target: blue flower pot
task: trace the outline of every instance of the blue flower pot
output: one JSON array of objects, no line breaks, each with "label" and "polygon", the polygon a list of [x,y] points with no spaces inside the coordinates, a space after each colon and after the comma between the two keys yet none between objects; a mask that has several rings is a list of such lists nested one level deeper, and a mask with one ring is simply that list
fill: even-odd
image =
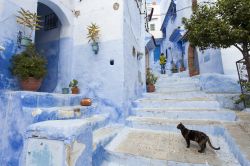
[{"label": "blue flower pot", "polygon": [[99,48],[99,44],[97,42],[93,42],[92,45],[92,49],[95,54],[98,54]]}]

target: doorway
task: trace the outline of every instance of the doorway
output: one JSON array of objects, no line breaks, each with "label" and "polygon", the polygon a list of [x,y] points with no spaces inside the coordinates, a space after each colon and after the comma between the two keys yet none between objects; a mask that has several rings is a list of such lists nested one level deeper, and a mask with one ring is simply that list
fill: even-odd
[{"label": "doorway", "polygon": [[36,31],[35,38],[35,42],[37,49],[42,55],[46,57],[47,61],[47,74],[43,81],[42,85],[39,91],[46,92],[53,92],[55,89],[57,85],[58,79],[58,66],[60,50],[60,34],[62,25],[58,17],[53,10],[44,4],[42,3],[38,3],[37,13],[40,17],[41,15],[43,29],[42,27],[40,30]]}]

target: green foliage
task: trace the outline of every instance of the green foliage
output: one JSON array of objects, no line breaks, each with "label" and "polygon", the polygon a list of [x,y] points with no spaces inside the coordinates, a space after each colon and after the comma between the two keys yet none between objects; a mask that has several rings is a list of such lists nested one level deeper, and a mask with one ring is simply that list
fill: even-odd
[{"label": "green foliage", "polygon": [[18,78],[22,80],[26,80],[29,77],[33,77],[37,79],[39,79],[43,78],[46,74],[47,73],[46,64],[47,64],[46,59],[37,52],[35,47],[34,44],[30,44],[22,53],[12,56],[11,60],[10,60],[12,65],[10,69],[13,75],[18,77]]},{"label": "green foliage", "polygon": [[235,104],[239,104],[243,102],[245,102],[246,107],[250,107],[250,82],[243,82],[242,85],[242,87],[246,93],[247,94],[244,94],[240,95],[238,100],[235,101]]},{"label": "green foliage", "polygon": [[77,88],[78,87],[77,84],[78,86],[78,81],[75,79],[74,79],[70,82],[69,87],[73,88]]},{"label": "green foliage", "polygon": [[242,51],[243,51],[243,47],[247,48],[249,52],[250,46],[250,0],[219,0],[214,3],[206,3],[198,6],[192,15],[190,19],[183,18],[183,22],[185,27],[188,31],[187,38],[192,45],[200,47],[203,50],[209,48],[227,48],[233,45]]},{"label": "green foliage", "polygon": [[91,42],[97,42],[99,38],[100,33],[100,29],[95,23],[91,23],[91,25],[87,27],[88,31],[87,38],[89,39],[88,43],[89,42],[93,41]]},{"label": "green foliage", "polygon": [[[29,28],[31,31],[29,37],[30,39],[34,30],[38,30],[43,27],[42,26],[38,24],[43,21],[40,20],[40,17],[42,16],[38,16],[37,13],[33,13],[28,10],[24,10],[22,7],[20,11],[18,11],[19,15],[20,16],[16,16],[17,18],[17,23],[18,23],[24,26],[25,27]],[[24,31],[24,36],[25,34],[25,29]]]},{"label": "green foliage", "polygon": [[149,84],[154,85],[156,82],[158,78],[157,76],[156,76],[152,73],[150,68],[147,68],[146,75],[146,84],[149,85]]},{"label": "green foliage", "polygon": [[174,63],[172,68],[172,70],[171,68],[172,73],[177,73],[178,71],[178,69],[176,65]]},{"label": "green foliage", "polygon": [[242,94],[239,96],[239,99],[235,101],[235,104],[241,104],[239,103],[245,102],[245,104],[247,108],[250,108],[250,95]]}]

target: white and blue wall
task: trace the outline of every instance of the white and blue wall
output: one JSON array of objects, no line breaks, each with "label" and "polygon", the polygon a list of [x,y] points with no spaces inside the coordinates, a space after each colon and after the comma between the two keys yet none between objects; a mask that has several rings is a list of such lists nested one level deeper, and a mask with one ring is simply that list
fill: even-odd
[{"label": "white and blue wall", "polygon": [[[61,93],[61,89],[68,86],[69,82],[73,79],[78,79],[81,93],[89,97],[98,99],[102,106],[104,111],[115,110],[121,112],[116,115],[116,119],[122,116],[119,114],[127,114],[130,102],[141,94],[145,89],[145,56],[141,59],[136,58],[138,52],[145,54],[145,47],[144,40],[145,38],[144,15],[140,13],[136,1],[114,0],[107,1],[103,0],[88,0],[82,1],[60,0],[40,0],[31,2],[27,0],[22,2],[11,0],[2,0],[0,3],[2,9],[0,13],[0,20],[1,24],[0,31],[0,45],[4,46],[6,50],[0,53],[0,89],[19,90],[18,81],[11,74],[9,70],[10,64],[9,59],[16,53],[22,50],[17,45],[17,32],[23,29],[16,22],[16,18],[17,12],[21,7],[44,16],[51,13],[55,13],[58,18],[58,25],[55,29],[48,31],[42,29],[34,33],[33,37],[39,51],[47,57],[48,63],[48,73],[44,80],[40,91],[45,92],[54,92]],[[95,55],[87,38],[87,26],[94,22],[100,27],[101,33],[99,44],[100,48],[99,53]],[[114,11],[113,7],[114,3],[119,3],[119,9]],[[75,16],[75,11],[80,11],[79,17]],[[133,47],[135,51],[135,55],[133,55]],[[114,61],[114,65],[111,65],[111,61]]]},{"label": "white and blue wall", "polygon": [[[161,52],[168,53],[168,61],[169,67],[171,60],[179,66],[180,64],[181,55],[183,53],[184,65],[188,70],[188,54],[189,42],[183,39],[185,32],[184,27],[182,23],[182,17],[190,18],[192,11],[192,0],[186,1],[182,1],[178,0],[174,1],[170,0],[161,0],[161,13],[166,13],[165,17],[163,21],[161,29],[164,37],[162,41],[161,48]],[[233,48],[225,49],[210,49],[201,51],[196,47],[196,51],[198,55],[198,66],[200,74],[209,73],[216,73],[232,75],[237,76],[237,71],[235,65],[236,60],[242,59],[239,52]],[[176,15],[173,15],[172,10],[171,12],[173,2],[176,4]],[[198,0],[198,4],[204,2],[204,0]]]}]

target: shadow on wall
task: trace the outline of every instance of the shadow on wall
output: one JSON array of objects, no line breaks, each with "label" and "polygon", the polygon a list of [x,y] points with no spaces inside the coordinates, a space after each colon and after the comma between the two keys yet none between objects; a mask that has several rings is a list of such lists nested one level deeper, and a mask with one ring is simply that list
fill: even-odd
[{"label": "shadow on wall", "polygon": [[0,89],[18,89],[17,81],[16,80],[12,75],[9,69],[10,67],[10,59],[18,50],[18,48],[16,44],[13,40],[8,39],[4,39],[5,41],[3,45],[5,48],[5,50],[1,52],[0,53]]}]

